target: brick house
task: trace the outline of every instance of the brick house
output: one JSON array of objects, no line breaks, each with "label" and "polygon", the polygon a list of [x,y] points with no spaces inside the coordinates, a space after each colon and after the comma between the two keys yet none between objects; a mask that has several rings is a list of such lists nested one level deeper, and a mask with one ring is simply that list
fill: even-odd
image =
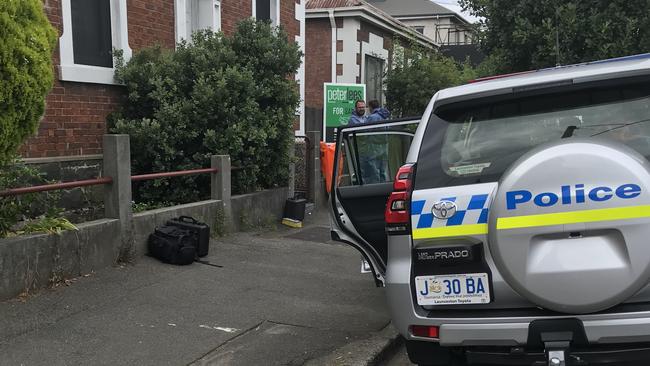
[{"label": "brick house", "polygon": [[406,45],[414,42],[426,49],[433,49],[437,48],[432,39],[430,39],[364,0],[306,0],[306,50],[305,61],[306,69],[305,82],[306,86],[305,101],[306,126],[308,130],[323,131],[323,84],[329,82],[359,84],[366,84],[366,100],[376,99],[385,103],[383,79],[386,69],[390,67],[397,58],[404,57]]},{"label": "brick house", "polygon": [[[208,28],[232,34],[238,21],[250,17],[269,19],[276,25],[280,24],[299,45],[304,53],[304,0],[43,0],[45,12],[60,36],[53,58],[56,71],[54,87],[46,99],[46,110],[37,134],[26,142],[21,149],[21,154],[26,162],[47,164],[75,161],[89,162],[99,160],[102,152],[102,136],[106,131],[106,116],[116,109],[124,89],[114,83],[112,49],[121,49],[127,60],[135,51],[157,43],[172,50],[178,40],[189,37],[193,30]],[[298,129],[304,131],[304,117],[301,109],[298,113],[300,122]],[[304,72],[304,63],[295,78],[300,81]],[[301,96],[304,96],[304,83],[301,83]],[[62,178],[55,173],[53,179]]]}]

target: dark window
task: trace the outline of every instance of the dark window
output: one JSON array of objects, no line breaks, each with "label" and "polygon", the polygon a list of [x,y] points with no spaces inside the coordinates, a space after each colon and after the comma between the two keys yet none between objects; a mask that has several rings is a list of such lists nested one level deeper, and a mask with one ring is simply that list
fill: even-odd
[{"label": "dark window", "polygon": [[614,140],[624,144],[645,156],[650,158],[650,82],[605,86],[561,92],[546,93],[522,97],[502,96],[492,100],[471,101],[441,107],[432,114],[423,138],[419,154],[415,188],[421,189],[498,181],[503,173],[511,164],[525,153],[538,145],[566,138],[586,138],[595,137]]},{"label": "dark window", "polygon": [[414,30],[419,33],[422,34],[423,34],[424,30],[424,27],[422,26],[414,26]]},{"label": "dark window", "polygon": [[256,19],[259,20],[271,20],[271,7],[270,0],[256,0]]},{"label": "dark window", "polygon": [[72,22],[73,48],[74,60],[75,64],[79,64],[106,67],[113,67],[112,54],[112,46],[110,4],[110,0],[71,0]]},{"label": "dark window", "polygon": [[366,96],[368,101],[373,100],[378,100],[381,105],[382,101],[383,75],[383,67],[384,63],[382,59],[370,56],[366,56],[365,78],[366,90]]}]

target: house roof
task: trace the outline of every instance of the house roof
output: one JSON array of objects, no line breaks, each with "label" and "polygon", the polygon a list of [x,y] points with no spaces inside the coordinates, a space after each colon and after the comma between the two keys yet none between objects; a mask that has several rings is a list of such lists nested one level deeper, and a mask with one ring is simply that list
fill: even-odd
[{"label": "house roof", "polygon": [[306,3],[306,9],[334,8],[341,8],[358,6],[362,6],[363,0],[308,0]]},{"label": "house roof", "polygon": [[430,0],[368,0],[372,5],[384,11],[392,16],[399,18],[404,17],[414,17],[443,16],[454,16],[466,22],[464,18],[460,17],[457,13]]},{"label": "house roof", "polygon": [[364,0],[306,0],[306,14],[307,18],[311,18],[328,17],[330,10],[332,15],[339,16],[360,16],[382,27],[390,30],[402,36],[411,37],[415,39],[421,44],[427,47],[437,47],[433,40],[417,32],[405,24],[381,9],[376,7]]}]

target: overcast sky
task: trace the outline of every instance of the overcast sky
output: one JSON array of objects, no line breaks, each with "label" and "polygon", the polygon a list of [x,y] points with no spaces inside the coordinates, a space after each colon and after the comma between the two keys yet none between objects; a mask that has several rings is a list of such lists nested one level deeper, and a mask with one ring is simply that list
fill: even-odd
[{"label": "overcast sky", "polygon": [[431,0],[457,13],[461,15],[466,19],[471,22],[476,22],[477,18],[472,16],[468,13],[462,12],[461,8],[458,4],[458,0]]}]

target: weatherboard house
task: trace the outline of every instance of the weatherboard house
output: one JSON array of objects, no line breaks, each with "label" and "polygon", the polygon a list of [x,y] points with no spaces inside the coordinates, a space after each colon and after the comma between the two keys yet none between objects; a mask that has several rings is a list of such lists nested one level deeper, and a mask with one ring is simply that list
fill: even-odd
[{"label": "weatherboard house", "polygon": [[323,131],[324,85],[328,83],[353,84],[364,84],[366,91],[365,99],[369,100],[376,99],[384,103],[384,77],[386,70],[405,56],[405,46],[414,42],[423,48],[432,50],[438,48],[432,40],[365,0],[306,0],[305,85],[305,126],[308,131]]}]

